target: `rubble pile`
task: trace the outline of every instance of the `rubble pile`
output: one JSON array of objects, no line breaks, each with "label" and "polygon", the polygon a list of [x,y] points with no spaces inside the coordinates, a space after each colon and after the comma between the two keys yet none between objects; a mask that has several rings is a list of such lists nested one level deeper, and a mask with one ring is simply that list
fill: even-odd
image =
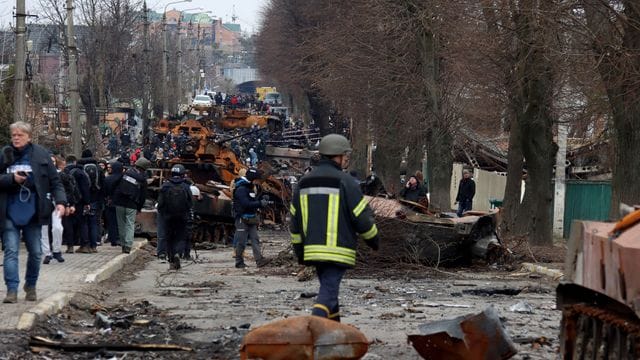
[{"label": "rubble pile", "polygon": [[37,327],[30,332],[29,348],[35,355],[58,359],[87,358],[112,358],[145,359],[153,358],[172,359],[193,358],[193,354],[225,357],[231,354],[230,350],[235,348],[240,338],[233,340],[234,344],[215,342],[200,344],[184,339],[182,335],[193,330],[192,326],[182,323],[177,316],[168,315],[165,311],[159,309],[146,300],[131,302],[122,301],[117,305],[107,308],[99,304],[90,304],[77,298],[59,314],[50,316],[45,320],[38,323]]}]

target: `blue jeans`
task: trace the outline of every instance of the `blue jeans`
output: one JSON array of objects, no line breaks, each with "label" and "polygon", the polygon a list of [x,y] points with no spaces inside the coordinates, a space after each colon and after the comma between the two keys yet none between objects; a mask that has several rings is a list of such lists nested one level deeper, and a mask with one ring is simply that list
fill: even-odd
[{"label": "blue jeans", "polygon": [[42,225],[35,223],[30,223],[24,226],[16,227],[11,220],[7,218],[4,223],[4,228],[2,233],[2,237],[4,245],[4,278],[8,292],[17,292],[19,285],[19,263],[20,233],[22,233],[28,253],[27,265],[25,279],[25,286],[30,287],[35,287],[37,282],[40,268],[41,258],[41,233]]}]

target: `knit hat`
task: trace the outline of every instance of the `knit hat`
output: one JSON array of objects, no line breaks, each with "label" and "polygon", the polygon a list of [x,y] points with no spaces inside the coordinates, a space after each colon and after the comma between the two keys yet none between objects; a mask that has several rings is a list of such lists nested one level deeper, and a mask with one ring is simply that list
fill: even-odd
[{"label": "knit hat", "polygon": [[252,181],[256,179],[260,178],[261,174],[260,174],[259,170],[258,170],[254,168],[249,168],[251,169],[248,169],[246,174],[245,176],[248,181]]},{"label": "knit hat", "polygon": [[93,157],[93,154],[91,150],[90,149],[86,149],[82,151],[81,156],[83,158],[89,158]]},{"label": "knit hat", "polygon": [[152,163],[147,159],[143,157],[141,157],[135,162],[135,166],[145,171],[149,168],[151,167]]}]

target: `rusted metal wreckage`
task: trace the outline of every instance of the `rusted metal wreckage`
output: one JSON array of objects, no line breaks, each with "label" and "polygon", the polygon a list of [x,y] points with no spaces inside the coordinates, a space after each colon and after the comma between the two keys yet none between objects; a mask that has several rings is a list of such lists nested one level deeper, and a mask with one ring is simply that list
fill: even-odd
[{"label": "rusted metal wreckage", "polygon": [[[232,198],[230,184],[246,167],[227,143],[234,137],[226,137],[221,134],[217,134],[198,120],[188,119],[171,126],[167,120],[162,120],[153,132],[162,138],[168,136],[183,137],[179,156],[160,161],[157,168],[150,169],[153,181],[149,186],[151,199],[155,200],[162,183],[170,176],[171,167],[176,164],[183,164],[187,169],[191,179],[202,195],[195,202],[194,211],[197,216],[193,241],[225,242],[231,235],[233,221],[232,210]],[[274,204],[263,210],[262,216],[264,221],[274,223],[284,223],[291,195],[291,189],[287,182],[275,176],[276,172],[266,162],[259,166],[262,176],[257,183],[259,195],[267,194]],[[136,234],[151,237],[156,236],[156,209],[146,208],[138,215],[136,221]]]},{"label": "rusted metal wreckage", "polygon": [[377,219],[379,233],[382,240],[381,247],[390,246],[389,251],[380,251],[378,255],[374,253],[368,255],[374,257],[379,256],[379,260],[392,262],[401,261],[417,262],[433,266],[450,266],[467,265],[474,259],[483,259],[488,263],[492,263],[504,261],[511,256],[510,251],[501,244],[495,232],[497,211],[483,212],[468,212],[462,217],[448,217],[444,214],[431,214],[422,206],[408,206],[400,201],[381,197],[367,197],[370,205]]},{"label": "rusted metal wreckage", "polygon": [[565,266],[565,280],[557,287],[557,308],[562,310],[561,341],[561,359],[572,359],[594,358],[603,359],[640,359],[640,278],[637,274],[640,267],[640,212],[637,206],[618,223],[611,223],[587,221],[575,221],[572,226]]},{"label": "rusted metal wreckage", "polygon": [[466,315],[451,319],[437,321],[419,326],[420,334],[409,335],[408,340],[420,355],[425,359],[472,360],[508,359],[517,353],[513,343],[507,334],[502,324],[498,313],[492,306],[478,314]]}]

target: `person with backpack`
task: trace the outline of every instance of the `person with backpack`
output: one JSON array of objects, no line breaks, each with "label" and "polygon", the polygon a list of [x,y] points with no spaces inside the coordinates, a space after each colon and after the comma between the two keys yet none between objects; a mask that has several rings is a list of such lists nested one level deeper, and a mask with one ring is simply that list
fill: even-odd
[{"label": "person with backpack", "polygon": [[105,217],[107,229],[107,238],[111,245],[112,246],[121,246],[119,237],[116,213],[115,207],[113,200],[116,186],[122,177],[123,173],[123,164],[118,161],[113,161],[107,164],[107,171],[109,175],[105,177],[104,185],[105,195]]},{"label": "person with backpack", "polygon": [[[77,164],[77,157],[70,155],[65,158],[66,165],[63,171],[64,173],[73,177],[77,187],[79,196],[78,199],[74,199],[75,208],[75,212],[63,218],[63,241],[67,246],[66,253],[74,253],[74,245],[81,245],[85,242],[83,238],[88,238],[87,228],[85,223],[86,219],[83,213],[88,211],[90,207],[90,183],[88,175],[84,171],[82,166]],[[82,246],[76,250],[80,253],[90,253],[89,249]]]},{"label": "person with backpack", "polygon": [[112,202],[116,208],[116,213],[120,243],[122,244],[122,253],[130,253],[133,244],[136,213],[142,210],[146,197],[147,183],[146,170],[151,166],[151,162],[142,156],[135,163],[134,167],[127,169],[115,187]]},{"label": "person with backpack", "polygon": [[37,301],[36,285],[39,276],[41,261],[41,228],[51,221],[51,214],[54,208],[61,217],[65,212],[66,197],[56,169],[51,161],[49,152],[44,148],[32,142],[32,125],[20,120],[9,125],[10,143],[0,151],[0,224],[1,236],[4,249],[3,264],[4,281],[7,289],[3,303],[17,303],[20,280],[19,257],[22,241],[28,253],[26,264],[24,287],[26,301]]},{"label": "person with backpack", "polygon": [[[89,209],[82,214],[85,218],[84,223],[85,228],[82,232],[86,231],[87,235],[82,237],[83,242],[80,249],[88,250],[89,253],[97,253],[97,245],[100,240],[101,232],[100,220],[102,216],[102,211],[104,204],[104,181],[105,177],[103,172],[99,167],[97,159],[94,158],[91,150],[85,149],[82,153],[82,157],[77,163],[81,165],[89,180]],[[85,252],[80,250],[77,252]]]},{"label": "person with backpack", "polygon": [[171,178],[163,184],[158,197],[158,211],[160,215],[159,220],[164,222],[165,239],[168,259],[170,263],[170,269],[180,270],[180,256],[183,252],[187,231],[187,226],[193,202],[190,187],[185,178],[186,170],[183,165],[177,164],[172,167],[171,172]]}]

